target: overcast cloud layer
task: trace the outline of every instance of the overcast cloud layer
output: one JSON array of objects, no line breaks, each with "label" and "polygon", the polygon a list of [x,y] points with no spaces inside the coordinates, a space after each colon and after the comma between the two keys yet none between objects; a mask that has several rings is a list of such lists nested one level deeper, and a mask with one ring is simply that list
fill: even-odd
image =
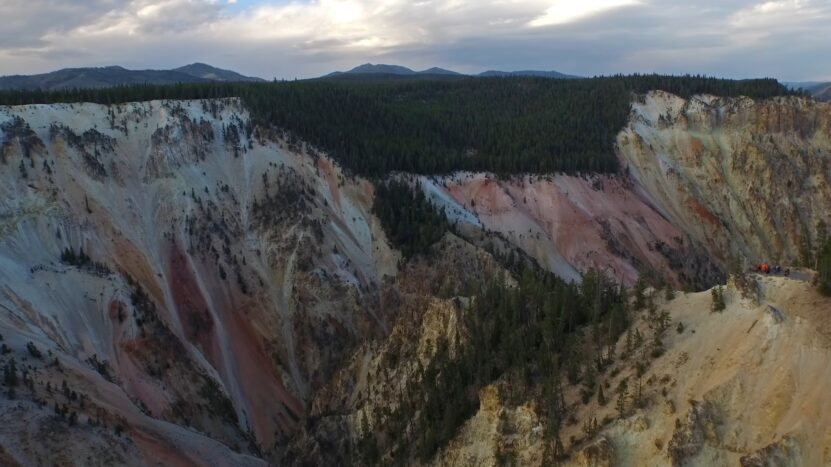
[{"label": "overcast cloud layer", "polygon": [[0,74],[30,74],[66,67],[120,65],[130,68],[169,68],[199,61],[266,78],[310,77],[368,62],[401,64],[419,69],[437,65],[463,72],[477,72],[489,69],[551,69],[581,75],[640,72],[697,73],[736,78],[770,76],[786,80],[831,80],[831,0],[321,0],[0,0],[0,18],[5,18],[0,33]]}]

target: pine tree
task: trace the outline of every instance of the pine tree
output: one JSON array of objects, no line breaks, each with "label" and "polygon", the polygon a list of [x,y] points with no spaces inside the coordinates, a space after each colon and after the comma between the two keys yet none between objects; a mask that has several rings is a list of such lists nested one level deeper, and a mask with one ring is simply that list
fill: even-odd
[{"label": "pine tree", "polygon": [[799,261],[801,266],[806,267],[810,267],[813,262],[812,259],[812,246],[810,236],[807,229],[803,223],[800,237],[799,254]]},{"label": "pine tree", "polygon": [[634,340],[632,330],[633,329],[629,328],[626,333],[625,347],[624,358],[628,358],[632,353],[634,349]]},{"label": "pine tree", "polygon": [[724,299],[723,290],[722,286],[716,286],[711,290],[712,299],[711,312],[718,312],[722,311],[726,308],[726,304]]},{"label": "pine tree", "polygon": [[816,241],[817,248],[814,268],[818,270],[819,259],[828,240],[828,235],[826,223],[822,220],[818,220],[816,228],[817,236],[817,243]]},{"label": "pine tree", "polygon": [[18,383],[17,365],[15,359],[11,358],[8,364],[4,368],[4,383],[7,387],[11,388],[15,387]]},{"label": "pine tree", "polygon": [[817,265],[817,286],[821,294],[831,297],[831,239],[825,241],[825,243],[818,256]]},{"label": "pine tree", "polygon": [[634,341],[634,348],[636,349],[640,349],[643,347],[644,341],[643,335],[640,333],[639,329],[635,328]]},{"label": "pine tree", "polygon": [[647,306],[646,302],[645,293],[646,285],[645,281],[643,277],[639,277],[636,283],[633,291],[635,299],[634,302],[633,307],[636,312],[642,310]]},{"label": "pine tree", "polygon": [[616,402],[616,409],[618,412],[620,417],[624,417],[626,410],[626,406],[628,395],[628,381],[624,378],[620,383],[617,390],[618,396]]}]

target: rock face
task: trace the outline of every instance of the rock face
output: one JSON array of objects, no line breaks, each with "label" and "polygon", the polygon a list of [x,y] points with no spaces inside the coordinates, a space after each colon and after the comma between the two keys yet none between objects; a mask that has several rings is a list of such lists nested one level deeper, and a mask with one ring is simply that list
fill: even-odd
[{"label": "rock face", "polygon": [[800,246],[807,237],[815,241],[816,225],[819,220],[829,221],[831,141],[831,105],[804,98],[786,97],[757,101],[745,98],[728,99],[711,96],[697,96],[687,100],[662,92],[652,92],[634,101],[629,125],[617,136],[617,146],[624,171],[652,201],[657,210],[677,228],[688,234],[724,265],[732,254],[753,261],[780,261],[793,264],[798,257]]},{"label": "rock face", "polygon": [[597,440],[580,450],[576,456],[576,465],[583,467],[611,467],[615,465],[614,459],[614,449],[607,438],[600,436]]},{"label": "rock face", "polygon": [[470,465],[543,465],[542,421],[535,403],[530,402],[515,406],[503,403],[504,396],[497,385],[490,385],[481,390],[479,396],[480,405],[479,411],[462,426],[456,438],[451,442],[435,457],[432,464],[441,466]]},{"label": "rock face", "polygon": [[668,445],[667,450],[673,466],[681,466],[689,458],[699,453],[707,442],[717,444],[719,440],[716,430],[716,419],[713,409],[706,404],[695,401],[690,401],[691,406],[684,420],[678,422]]},{"label": "rock face", "polygon": [[620,177],[598,176],[582,178],[573,176],[525,177],[512,180],[501,180],[489,175],[464,173],[440,178],[422,178],[421,182],[426,194],[446,210],[457,223],[471,230],[478,229],[494,233],[524,251],[544,267],[567,279],[579,280],[581,273],[592,268],[602,270],[628,285],[635,282],[641,270],[669,271],[667,278],[677,283],[713,283],[721,277],[719,267],[710,261],[706,254],[699,254],[683,231],[675,227],[653,207],[650,199],[637,193],[632,185]]},{"label": "rock face", "polygon": [[[39,464],[29,451],[38,432],[56,405],[82,427],[91,424],[128,434],[132,443],[114,444],[127,463],[168,450],[167,461],[210,463],[223,458],[234,464],[262,462],[226,448],[254,455],[278,451],[305,412],[304,400],[338,368],[346,350],[388,325],[381,311],[379,291],[383,276],[395,273],[398,255],[389,248],[371,213],[372,185],[347,179],[326,159],[313,157],[253,129],[239,101],[153,102],[115,106],[81,105],[26,106],[0,109],[2,161],[0,176],[0,331],[12,352],[2,358],[7,365],[12,358],[32,376],[31,388],[16,391],[47,405],[33,412],[28,425],[4,424],[4,439],[23,439],[8,453],[23,464]],[[76,449],[69,437],[51,449]],[[29,342],[40,356],[26,350]]]}]

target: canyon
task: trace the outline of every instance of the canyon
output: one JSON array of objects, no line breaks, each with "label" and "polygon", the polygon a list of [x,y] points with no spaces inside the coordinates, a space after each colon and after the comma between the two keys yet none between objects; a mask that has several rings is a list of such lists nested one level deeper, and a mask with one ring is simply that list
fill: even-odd
[{"label": "canyon", "polygon": [[[822,418],[800,422],[809,413],[822,413],[831,400],[823,391],[829,345],[827,312],[831,304],[811,287],[809,269],[788,278],[751,276],[754,295],[732,282],[727,287],[727,310],[710,313],[710,288],[728,281],[729,272],[763,261],[796,265],[805,246],[817,242],[816,223],[831,221],[831,105],[793,96],[758,100],[700,95],[687,99],[657,91],[633,97],[629,121],[614,139],[620,174],[500,176],[465,172],[441,175],[392,174],[421,191],[454,225],[424,258],[406,258],[392,245],[373,209],[375,182],[352,175],[324,153],[279,130],[256,126],[240,99],[156,101],[112,105],[60,104],[0,107],[0,362],[23,376],[1,396],[0,460],[5,464],[128,465],[243,465],[348,463],[352,446],[379,422],[371,415],[400,403],[394,388],[421,384],[419,366],[427,366],[443,341],[451,354],[466,344],[460,317],[469,305],[467,284],[510,272],[500,257],[519,256],[564,279],[577,282],[589,270],[601,271],[630,288],[645,274],[659,275],[670,287],[690,293],[656,301],[683,330],[665,339],[666,352],[652,362],[646,375],[648,406],[616,419],[611,407],[580,403],[576,388],[564,395],[581,419],[609,419],[587,437],[577,422],[562,432],[572,465],[713,465],[776,457],[791,465],[828,463],[831,446]],[[506,405],[497,383],[479,391],[479,409],[429,463],[437,465],[499,465],[508,457],[530,466],[544,462],[536,400]],[[624,360],[611,385],[632,374]]]}]

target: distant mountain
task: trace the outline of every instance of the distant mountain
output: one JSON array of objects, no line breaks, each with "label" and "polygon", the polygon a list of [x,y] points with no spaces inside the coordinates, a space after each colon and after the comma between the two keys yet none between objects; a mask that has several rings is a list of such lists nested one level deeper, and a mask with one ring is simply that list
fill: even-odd
[{"label": "distant mountain", "polygon": [[780,81],[783,85],[790,89],[796,90],[801,88],[804,89],[808,89],[815,86],[822,84],[821,82],[812,81],[800,82],[792,82]]},{"label": "distant mountain", "polygon": [[425,75],[438,75],[459,76],[463,76],[463,74],[450,70],[440,68],[436,67],[431,68],[418,72],[418,74]]},{"label": "distant mountain", "polygon": [[514,71],[508,72],[491,70],[475,75],[468,75],[445,69],[434,67],[421,71],[415,71],[404,66],[383,64],[375,64],[367,63],[354,68],[345,72],[336,72],[328,74],[324,78],[334,77],[346,75],[384,75],[407,76],[441,75],[448,76],[478,76],[482,77],[505,76],[533,76],[560,79],[571,79],[580,77],[561,73],[554,71],[540,71],[532,70]]},{"label": "distant mountain", "polygon": [[358,74],[388,74],[407,75],[416,74],[416,72],[406,67],[395,65],[379,64],[375,65],[368,62],[367,64],[361,65],[347,72],[347,73]]},{"label": "distant mountain", "polygon": [[31,75],[17,75],[0,77],[0,90],[21,89],[32,89],[55,90],[77,88],[95,88],[133,84],[157,84],[196,83],[220,81],[257,81],[261,79],[246,77],[232,71],[224,70],[200,63],[196,63],[172,70],[131,70],[118,66],[81,68],[69,68],[43,74]]},{"label": "distant mountain", "polygon": [[506,72],[506,71],[489,70],[477,75],[483,77],[515,76],[524,76],[541,77],[557,79],[575,79],[582,78],[579,76],[565,74],[555,71],[524,70]]},{"label": "distant mountain", "polygon": [[214,81],[219,81],[240,82],[247,81],[260,82],[265,80],[260,78],[244,76],[236,72],[215,67],[202,63],[194,63],[172,70],[173,71],[183,73],[191,76]]},{"label": "distant mountain", "polygon": [[791,89],[802,89],[806,91],[817,100],[829,102],[831,99],[831,82],[784,82],[783,84]]},{"label": "distant mountain", "polygon": [[381,64],[376,64],[366,63],[345,72],[336,71],[323,77],[333,77],[345,75],[388,75],[405,76],[428,75],[463,76],[461,73],[445,69],[434,67],[421,71],[416,71],[406,67],[397,65]]}]

